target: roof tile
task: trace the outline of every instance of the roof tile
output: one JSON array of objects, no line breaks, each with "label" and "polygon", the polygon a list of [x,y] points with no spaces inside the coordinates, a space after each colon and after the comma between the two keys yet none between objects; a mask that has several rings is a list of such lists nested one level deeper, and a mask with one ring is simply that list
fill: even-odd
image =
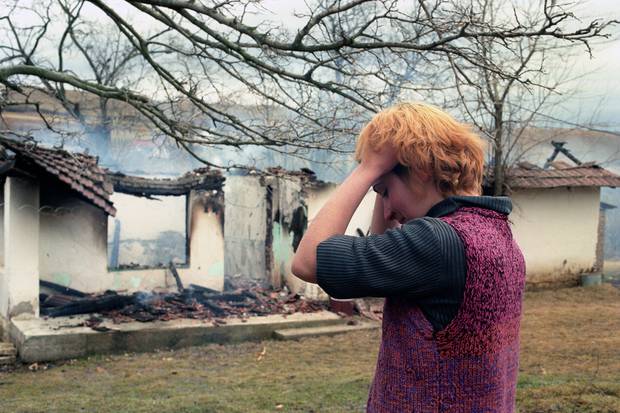
[{"label": "roof tile", "polygon": [[110,215],[114,216],[116,212],[110,197],[113,192],[112,184],[105,177],[105,171],[97,165],[97,159],[89,155],[74,153],[59,149],[53,149],[45,148],[29,142],[21,142],[4,137],[0,137],[0,144],[16,153],[18,157],[22,157],[33,162],[48,173],[54,176],[62,182],[66,183],[74,190]]},{"label": "roof tile", "polygon": [[595,164],[584,164],[584,165],[573,167],[567,167],[562,164],[560,169],[528,169],[521,167],[516,167],[508,169],[506,175],[506,185],[513,189],[532,188],[578,187],[620,187],[620,176],[613,173]]}]

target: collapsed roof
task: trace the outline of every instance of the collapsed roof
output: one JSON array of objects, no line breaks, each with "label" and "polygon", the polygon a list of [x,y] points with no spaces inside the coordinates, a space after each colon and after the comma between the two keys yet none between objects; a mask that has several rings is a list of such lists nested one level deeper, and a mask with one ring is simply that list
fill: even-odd
[{"label": "collapsed roof", "polygon": [[97,158],[86,154],[76,153],[56,148],[45,148],[33,140],[18,141],[0,134],[0,175],[33,175],[40,178],[50,177],[66,187],[88,202],[102,209],[108,214],[113,216],[117,213],[110,196],[115,192],[120,192],[144,197],[188,194],[192,190],[221,190],[225,179],[219,170],[200,168],[173,179],[149,178],[125,175],[118,172],[113,173],[99,166]]},{"label": "collapsed roof", "polygon": [[[117,213],[110,198],[113,191],[112,183],[106,178],[106,172],[103,168],[99,167],[97,158],[89,155],[69,152],[65,150],[45,148],[30,140],[19,141],[0,135],[0,146],[2,147],[0,157],[0,175],[31,174],[42,177],[51,177],[67,187],[92,204],[102,209],[108,214],[113,216]],[[7,150],[14,154],[9,154]]]},{"label": "collapsed roof", "polygon": [[172,179],[150,178],[126,175],[120,172],[108,173],[108,177],[112,183],[115,191],[133,195],[149,197],[152,196],[163,196],[184,195],[188,193],[192,190],[221,190],[225,179],[222,175],[220,171],[206,167],[193,170],[177,178]]}]

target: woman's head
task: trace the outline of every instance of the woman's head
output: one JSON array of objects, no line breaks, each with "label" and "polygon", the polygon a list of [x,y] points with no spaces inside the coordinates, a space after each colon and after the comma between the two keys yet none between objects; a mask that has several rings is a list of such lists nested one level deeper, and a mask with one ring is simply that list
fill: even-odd
[{"label": "woman's head", "polygon": [[457,121],[448,114],[434,106],[422,103],[401,103],[380,112],[363,128],[358,139],[356,151],[356,160],[361,161],[367,148],[378,149],[386,145],[392,145],[396,150],[399,163],[406,168],[397,168],[395,173],[406,180],[412,176],[426,180],[432,180],[439,193],[444,197],[455,195],[478,195],[481,191],[484,159],[483,142],[468,126]]}]

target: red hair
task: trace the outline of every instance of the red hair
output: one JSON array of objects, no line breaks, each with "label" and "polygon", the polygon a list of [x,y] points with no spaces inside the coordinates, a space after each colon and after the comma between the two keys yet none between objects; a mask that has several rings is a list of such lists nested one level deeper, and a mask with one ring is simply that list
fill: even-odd
[{"label": "red hair", "polygon": [[400,103],[378,113],[362,130],[358,138],[355,157],[359,163],[367,149],[378,150],[386,144],[391,144],[396,148],[398,161],[408,169],[408,173],[429,174],[433,177],[438,189],[443,196],[466,194],[481,194],[484,162],[483,142],[479,136],[472,131],[468,125],[459,122],[442,110],[432,105],[421,103]]}]

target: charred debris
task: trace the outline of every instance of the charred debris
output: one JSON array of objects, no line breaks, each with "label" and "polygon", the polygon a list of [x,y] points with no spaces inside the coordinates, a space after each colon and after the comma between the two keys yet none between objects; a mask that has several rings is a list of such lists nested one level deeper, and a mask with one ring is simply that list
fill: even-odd
[{"label": "charred debris", "polygon": [[40,310],[41,317],[57,317],[91,313],[91,317],[83,324],[100,332],[108,329],[99,325],[105,320],[111,320],[114,324],[136,321],[142,322],[163,321],[186,318],[204,320],[215,325],[226,324],[226,320],[232,318],[246,319],[252,316],[279,314],[285,315],[299,312],[306,313],[327,310],[329,305],[325,302],[307,299],[297,294],[292,294],[286,289],[276,289],[264,287],[257,284],[252,285],[239,283],[227,282],[223,292],[192,284],[187,287],[183,286],[174,266],[170,265],[170,269],[176,280],[178,292],[138,292],[128,295],[109,290],[101,294],[88,294],[45,281],[41,281]]}]

